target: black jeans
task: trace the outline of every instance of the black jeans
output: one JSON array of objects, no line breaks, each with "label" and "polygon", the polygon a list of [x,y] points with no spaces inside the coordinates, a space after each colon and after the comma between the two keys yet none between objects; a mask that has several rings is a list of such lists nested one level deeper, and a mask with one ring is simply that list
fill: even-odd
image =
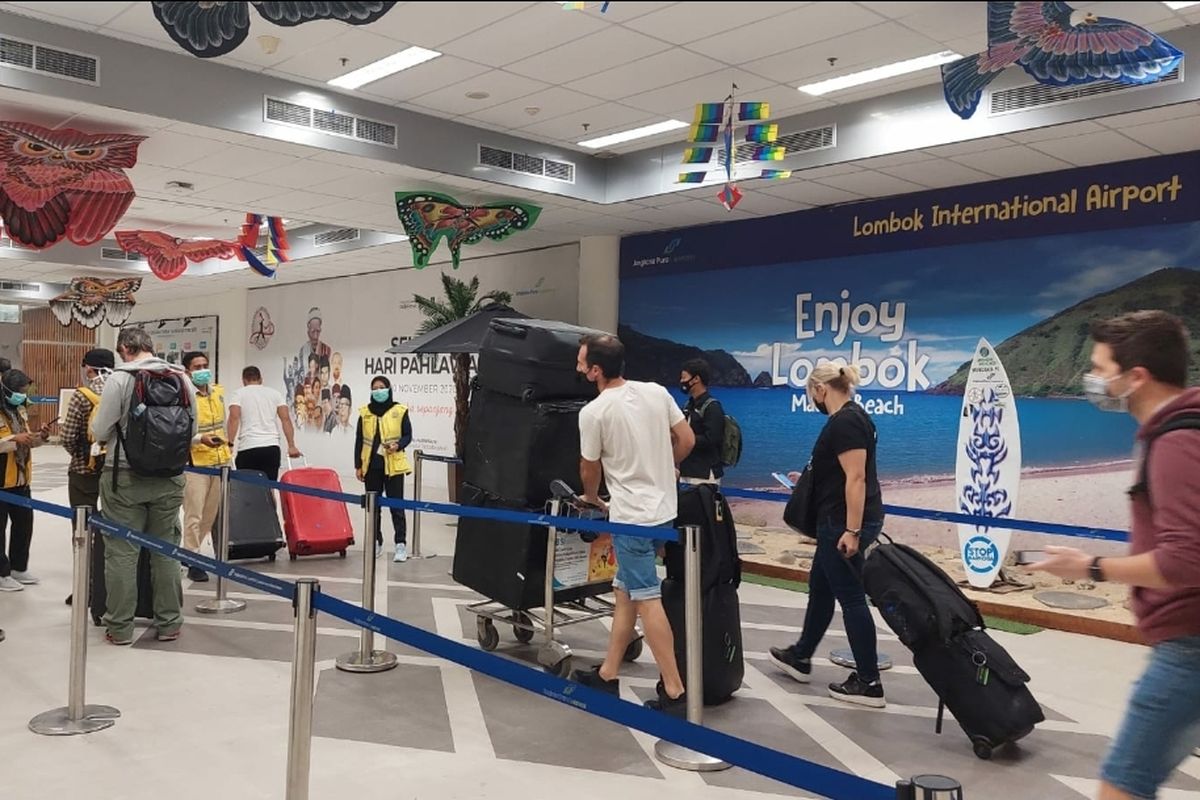
[{"label": "black jeans", "polygon": [[[405,475],[386,477],[384,469],[370,469],[364,476],[365,490],[369,492],[380,492],[393,499],[403,499],[404,491]],[[405,544],[407,527],[405,512],[399,509],[389,509],[394,529],[394,544]],[[382,507],[377,507],[375,521],[376,543],[381,545],[383,541],[381,521]]]},{"label": "black jeans", "polygon": [[279,445],[266,447],[254,448],[238,452],[235,461],[236,469],[256,470],[265,473],[268,479],[272,481],[278,481],[282,455]]},{"label": "black jeans", "polygon": [[[33,511],[29,508],[0,501],[0,577],[9,577],[13,571],[26,572],[28,568],[33,528]],[[11,488],[4,491],[27,498],[32,495],[28,486]],[[9,529],[6,543],[5,528]]]},{"label": "black jeans", "polygon": [[810,576],[808,604],[802,633],[795,647],[796,655],[803,659],[811,659],[833,619],[835,598],[842,608],[845,630],[856,662],[859,679],[868,683],[879,679],[876,628],[867,601],[861,578],[864,560],[863,551],[877,539],[882,529],[882,523],[864,523],[860,535],[859,553],[848,560],[836,547],[844,531],[841,522],[822,517],[817,526],[817,545]]}]

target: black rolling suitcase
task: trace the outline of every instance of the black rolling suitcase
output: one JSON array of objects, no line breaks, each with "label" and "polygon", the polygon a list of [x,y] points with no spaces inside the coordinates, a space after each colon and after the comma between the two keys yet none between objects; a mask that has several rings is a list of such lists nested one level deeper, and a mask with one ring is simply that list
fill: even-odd
[{"label": "black rolling suitcase", "polygon": [[[268,558],[274,562],[278,550],[286,545],[272,489],[267,487],[234,479],[230,484],[230,533],[229,560]],[[214,523],[212,534],[214,544],[219,541],[220,517]],[[246,470],[242,474],[253,475],[266,481],[267,475],[261,471]]]},{"label": "black rolling suitcase", "polygon": [[560,322],[528,319],[498,319],[492,320],[482,342],[478,362],[478,384],[483,388],[530,402],[548,398],[563,399],[590,399],[596,397],[596,389],[576,370],[581,337],[598,331]]},{"label": "black rolling suitcase", "polygon": [[990,758],[994,749],[1026,737],[1045,716],[1027,685],[1030,678],[1007,652],[986,633],[984,621],[977,608],[941,569],[911,547],[890,542],[873,547],[864,564],[863,579],[867,594],[904,645],[914,653],[914,665],[940,699],[936,732],[941,733],[943,709],[949,708],[981,760]]},{"label": "black rolling suitcase", "polygon": [[586,400],[557,400],[532,403],[477,387],[472,396],[464,450],[464,475],[466,482],[514,506],[540,508],[550,497],[549,484],[556,479],[564,479],[577,493],[582,491],[579,475],[580,446],[578,416]]},{"label": "black rolling suitcase", "polygon": [[[727,501],[712,485],[701,485],[680,490],[677,526],[700,525],[701,564],[704,698],[705,705],[716,705],[727,701],[740,688],[744,675],[743,649],[738,592],[741,575],[741,562],[737,552],[736,528]],[[662,586],[663,604],[672,628],[677,661],[682,675],[686,676],[684,553],[679,543],[668,543],[665,549],[666,578]]]},{"label": "black rolling suitcase", "polygon": [[[102,625],[102,617],[106,613],[107,594],[105,572],[105,551],[106,537],[98,532],[93,532],[89,606],[93,624],[97,626]],[[135,618],[154,619],[153,596],[150,562],[150,552],[142,547],[140,551],[137,566],[137,600]]]}]

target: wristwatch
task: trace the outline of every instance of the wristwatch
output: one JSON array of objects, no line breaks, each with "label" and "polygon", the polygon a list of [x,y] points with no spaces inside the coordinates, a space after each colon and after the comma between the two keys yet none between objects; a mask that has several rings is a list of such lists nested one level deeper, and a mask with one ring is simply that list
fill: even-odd
[{"label": "wristwatch", "polygon": [[844,532],[852,535],[856,537],[860,537],[860,530],[846,529]]},{"label": "wristwatch", "polygon": [[1094,557],[1090,563],[1088,570],[1089,578],[1094,582],[1104,582],[1105,580],[1104,574],[1101,565],[1102,557]]}]

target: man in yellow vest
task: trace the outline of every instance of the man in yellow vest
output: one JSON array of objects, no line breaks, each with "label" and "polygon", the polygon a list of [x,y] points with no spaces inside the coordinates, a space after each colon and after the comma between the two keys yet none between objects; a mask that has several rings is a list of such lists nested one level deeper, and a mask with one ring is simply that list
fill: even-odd
[{"label": "man in yellow vest", "polygon": [[[202,352],[186,352],[181,361],[196,388],[197,414],[197,429],[191,452],[192,465],[196,467],[217,468],[228,465],[231,460],[231,450],[225,434],[226,422],[225,396],[223,388],[213,382],[208,357]],[[212,528],[218,512],[221,494],[219,477],[187,472],[183,503],[184,523],[184,545],[188,550],[199,551]],[[209,581],[208,574],[198,567],[192,566],[188,568],[188,578],[195,582]]]},{"label": "man in yellow vest", "polygon": [[[366,492],[384,492],[388,498],[402,499],[404,495],[404,477],[412,471],[405,450],[412,442],[412,430],[407,408],[393,400],[391,383],[385,376],[376,376],[371,383],[371,402],[361,408],[354,451],[356,477],[365,484]],[[405,513],[401,510],[392,508],[391,513],[395,535],[394,563],[407,562]],[[375,522],[377,558],[382,552],[383,542],[380,513],[377,509]]]},{"label": "man in yellow vest", "polygon": [[[19,369],[7,369],[0,377],[0,489],[7,493],[28,499],[30,495],[31,461],[31,449],[45,444],[49,436],[49,424],[36,431],[30,430],[27,412],[29,377]],[[0,591],[9,592],[22,591],[25,586],[40,583],[28,569],[33,527],[33,511],[27,507],[7,502],[0,495],[0,514],[8,520],[10,537],[6,545],[3,528],[0,528]]]}]

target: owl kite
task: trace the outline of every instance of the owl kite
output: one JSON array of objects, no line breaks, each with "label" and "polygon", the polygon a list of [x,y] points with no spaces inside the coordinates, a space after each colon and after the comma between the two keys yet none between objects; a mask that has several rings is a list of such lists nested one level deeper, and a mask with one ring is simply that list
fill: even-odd
[{"label": "owl kite", "polygon": [[522,203],[511,203],[476,206],[463,206],[450,196],[431,192],[397,193],[396,198],[398,215],[410,241],[414,258],[414,266],[419,269],[426,267],[440,240],[446,239],[451,256],[453,268],[458,269],[462,245],[474,245],[486,238],[499,241],[518,231],[526,230],[534,225],[541,211],[540,207]]},{"label": "owl kite", "polygon": [[78,245],[91,245],[103,239],[125,213],[135,196],[133,186],[122,170],[135,166],[139,144],[147,137],[127,134],[90,134],[72,129],[51,130],[31,123],[0,121],[0,216],[11,239],[23,246],[40,250],[50,247],[65,238]]},{"label": "owl kite", "polygon": [[1115,81],[1128,84],[1151,83],[1161,79],[1181,64],[1183,53],[1155,34],[1132,23],[1077,10],[1062,2],[988,2],[988,50],[941,67],[945,98],[951,109],[963,119],[971,118],[980,102],[983,88],[1009,66],[1018,65],[1040,83],[1053,86],[1066,86],[1101,81]]},{"label": "owl kite", "polygon": [[69,290],[48,302],[52,312],[62,326],[69,326],[73,319],[89,329],[93,329],[106,319],[114,327],[119,327],[127,321],[135,306],[134,293],[141,287],[141,278],[128,278],[105,280],[87,277],[77,277],[71,280]]},{"label": "owl kite", "polygon": [[383,1],[345,2],[202,2],[173,0],[153,0],[151,4],[155,17],[172,40],[186,51],[199,58],[210,58],[230,53],[243,43],[250,30],[249,6],[253,6],[264,19],[279,26],[291,27],[315,20],[329,19],[342,21],[352,25],[363,25],[375,22],[390,10],[396,3]]},{"label": "owl kite", "polygon": [[186,271],[188,262],[199,263],[213,258],[228,259],[236,254],[238,246],[235,242],[207,239],[185,240],[160,231],[133,230],[115,232],[115,238],[123,250],[145,256],[152,272],[161,280],[168,281],[179,277]]}]

